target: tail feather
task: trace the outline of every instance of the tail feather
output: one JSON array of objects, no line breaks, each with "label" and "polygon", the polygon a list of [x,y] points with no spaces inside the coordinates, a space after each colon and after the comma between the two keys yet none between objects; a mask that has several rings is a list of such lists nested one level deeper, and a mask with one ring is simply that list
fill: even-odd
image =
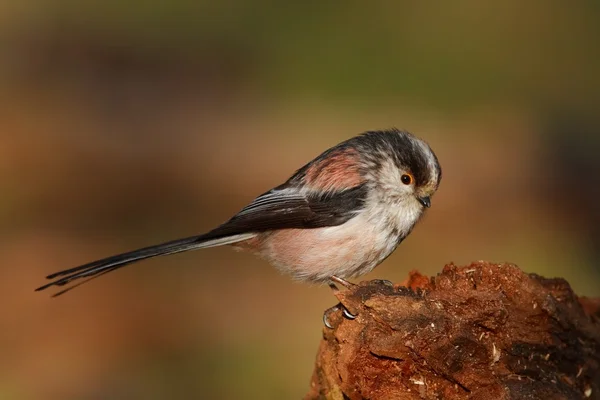
[{"label": "tail feather", "polygon": [[60,278],[39,287],[34,291],[39,291],[44,290],[52,286],[63,286],[75,280],[82,278],[89,278],[81,282],[57,293],[53,296],[61,295],[90,280],[130,264],[146,259],[158,256],[168,255],[186,251],[218,246],[235,243],[241,241],[254,237],[255,233],[246,233],[216,238],[205,235],[195,236],[176,240],[157,245],[147,247],[95,261],[79,266],[50,274],[45,278],[50,279]]},{"label": "tail feather", "polygon": [[105,270],[97,274],[72,285],[55,293],[50,296],[52,297],[57,297],[62,295],[82,285],[103,275],[121,267],[125,265],[121,265],[121,266]]}]

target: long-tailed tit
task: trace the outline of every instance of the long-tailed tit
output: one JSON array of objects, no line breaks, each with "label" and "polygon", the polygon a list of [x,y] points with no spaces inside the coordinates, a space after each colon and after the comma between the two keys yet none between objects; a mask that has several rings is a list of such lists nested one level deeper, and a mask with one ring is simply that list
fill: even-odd
[{"label": "long-tailed tit", "polygon": [[[43,290],[52,286],[62,286],[81,278],[91,279],[133,263],[152,257],[223,245],[229,245],[255,253],[297,280],[352,285],[344,279],[367,274],[389,256],[411,231],[430,203],[430,198],[437,190],[441,177],[441,170],[436,156],[428,145],[408,132],[392,129],[381,131],[371,131],[342,142],[326,151],[300,169],[284,183],[261,195],[226,222],[207,233],[144,248],[113,256],[48,275],[53,281],[36,289]],[[74,285],[55,294],[61,294],[79,285]]]}]

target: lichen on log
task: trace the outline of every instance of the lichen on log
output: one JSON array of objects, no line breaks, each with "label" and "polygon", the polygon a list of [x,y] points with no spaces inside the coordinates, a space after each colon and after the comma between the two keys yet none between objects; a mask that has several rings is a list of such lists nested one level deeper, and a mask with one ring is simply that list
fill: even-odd
[{"label": "lichen on log", "polygon": [[479,262],[463,267],[448,265],[435,277],[427,278],[414,271],[402,285],[394,285],[384,281],[362,282],[354,288],[339,292],[338,298],[350,312],[359,314],[355,320],[344,319],[341,312],[329,315],[334,329],[324,328],[310,390],[305,399],[349,400],[362,399],[378,400],[403,399],[600,399],[600,300],[579,298],[564,279],[548,279],[521,271],[516,265]]}]

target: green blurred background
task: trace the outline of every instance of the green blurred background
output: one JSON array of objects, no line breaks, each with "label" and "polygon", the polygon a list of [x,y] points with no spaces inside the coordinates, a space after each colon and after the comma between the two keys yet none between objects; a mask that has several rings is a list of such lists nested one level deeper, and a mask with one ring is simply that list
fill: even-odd
[{"label": "green blurred background", "polygon": [[426,217],[400,249],[370,276],[401,282],[412,268],[433,275],[451,260],[460,265],[478,259],[515,262],[527,271],[566,278],[579,295],[600,296],[600,109],[600,4],[596,1],[518,0],[437,2],[401,1],[344,2],[204,1],[193,0],[127,1],[26,0],[0,3],[0,268],[1,274],[0,399],[295,399],[306,394],[321,333],[321,312],[335,303],[328,288],[296,284],[253,256],[221,248],[156,259],[120,270],[55,300],[33,290],[47,273],[136,247],[203,232],[228,218],[257,195],[286,179],[293,171],[331,145],[366,130],[398,126],[425,138],[438,154],[445,176]]}]

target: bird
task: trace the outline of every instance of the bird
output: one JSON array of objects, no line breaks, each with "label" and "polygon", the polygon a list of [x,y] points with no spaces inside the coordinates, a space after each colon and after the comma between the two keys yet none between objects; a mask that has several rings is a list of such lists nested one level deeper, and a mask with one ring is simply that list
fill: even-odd
[{"label": "bird", "polygon": [[[94,261],[47,275],[50,282],[34,290],[41,291],[55,286],[60,288],[77,280],[83,280],[52,295],[59,296],[88,281],[131,264],[150,258],[200,249],[227,245],[256,254],[296,280],[328,284],[336,292],[338,284],[348,287],[354,286],[347,279],[361,276],[371,271],[388,257],[411,232],[424,213],[431,205],[431,198],[438,189],[443,174],[435,153],[427,143],[405,130],[392,128],[365,132],[333,146],[296,171],[288,180],[259,196],[224,223],[205,233],[146,247]],[[351,319],[355,316],[339,304],[324,313],[325,325],[329,325],[325,315],[341,307],[346,317]]]}]

